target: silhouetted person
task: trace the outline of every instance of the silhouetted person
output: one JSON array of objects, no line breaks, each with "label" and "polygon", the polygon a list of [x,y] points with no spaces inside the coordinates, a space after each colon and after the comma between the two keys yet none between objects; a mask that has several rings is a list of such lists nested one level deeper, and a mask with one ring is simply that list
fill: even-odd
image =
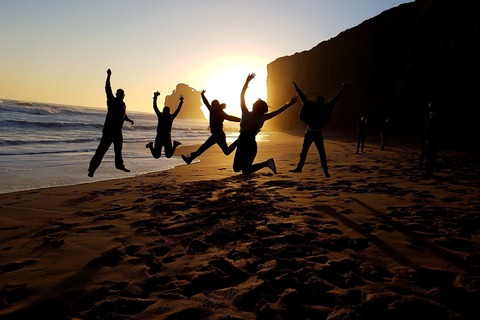
[{"label": "silhouetted person", "polygon": [[210,113],[209,120],[211,135],[198,149],[198,150],[191,153],[188,157],[182,154],[183,160],[188,164],[189,164],[209,148],[215,144],[217,144],[222,150],[225,155],[231,154],[236,148],[238,141],[238,139],[229,146],[228,147],[226,140],[226,136],[223,130],[223,124],[224,120],[236,122],[240,122],[240,118],[226,114],[224,110],[226,106],[225,104],[220,104],[218,100],[213,100],[211,106],[205,95],[205,89],[201,93],[202,100]]},{"label": "silhouetted person", "polygon": [[423,167],[425,156],[425,144],[424,131],[423,129],[420,135],[420,139],[419,140],[421,148],[421,152],[419,158],[419,169],[422,169]]},{"label": "silhouetted person", "polygon": [[149,148],[154,158],[157,159],[161,157],[162,146],[165,150],[165,157],[170,159],[173,155],[175,150],[181,143],[177,141],[173,141],[173,145],[172,146],[171,133],[172,126],[174,120],[179,113],[183,104],[184,100],[184,96],[180,94],[179,100],[180,100],[179,104],[177,108],[173,114],[170,113],[170,108],[167,106],[164,107],[162,112],[158,109],[157,104],[157,98],[160,94],[158,91],[154,92],[153,103],[153,108],[156,114],[158,119],[157,130],[157,134],[155,140],[155,145],[152,141],[146,144],[146,148]]},{"label": "silhouetted person", "polygon": [[357,123],[357,145],[356,152],[354,153],[358,153],[360,148],[362,153],[364,152],[364,144],[366,136],[367,130],[367,118],[365,117],[361,117],[361,118]]},{"label": "silhouetted person", "polygon": [[437,153],[439,141],[440,127],[439,122],[434,103],[430,101],[429,108],[429,118],[425,127],[424,132],[424,150],[426,166],[426,171],[425,178],[430,178],[434,177],[434,172],[436,168],[437,164]]},{"label": "silhouetted person", "polygon": [[119,88],[116,92],[116,96],[113,95],[110,82],[111,70],[108,69],[105,87],[107,100],[107,113],[102,133],[102,137],[95,153],[90,162],[88,172],[88,176],[93,177],[96,170],[99,166],[105,154],[113,142],[115,155],[115,167],[120,170],[127,172],[131,171],[125,168],[122,156],[122,146],[123,142],[122,127],[125,120],[130,122],[133,126],[134,122],[126,115],[126,106],[124,102],[124,90]]},{"label": "silhouetted person", "polygon": [[307,99],[306,95],[302,92],[295,82],[292,82],[298,95],[303,103],[300,113],[300,120],[307,124],[307,129],[304,138],[302,149],[300,155],[300,159],[295,169],[289,171],[292,172],[301,172],[305,163],[309,149],[312,143],[313,142],[318,150],[322,167],[327,178],[330,177],[328,170],[326,151],[325,150],[322,129],[325,124],[328,123],[332,115],[333,109],[336,104],[342,96],[345,90],[345,85],[342,85],[341,89],[329,103],[326,103],[324,96],[318,96],[315,101]]},{"label": "silhouetted person", "polygon": [[268,113],[268,106],[265,101],[258,99],[254,104],[251,112],[247,109],[245,101],[245,93],[249,83],[255,76],[253,73],[248,75],[244,86],[241,93],[241,104],[242,116],[240,124],[240,134],[238,140],[238,144],[234,159],[233,170],[236,172],[242,171],[243,174],[251,174],[263,168],[268,167],[276,174],[276,168],[273,157],[261,163],[253,164],[257,153],[257,149],[256,136],[262,127],[265,121],[270,119],[278,115],[296,103],[298,99],[296,96],[292,97],[290,101],[275,111]]},{"label": "silhouetted person", "polygon": [[385,145],[389,134],[390,128],[390,124],[389,119],[384,119],[386,120],[382,123],[381,130],[381,144],[380,149],[383,150],[384,150]]}]

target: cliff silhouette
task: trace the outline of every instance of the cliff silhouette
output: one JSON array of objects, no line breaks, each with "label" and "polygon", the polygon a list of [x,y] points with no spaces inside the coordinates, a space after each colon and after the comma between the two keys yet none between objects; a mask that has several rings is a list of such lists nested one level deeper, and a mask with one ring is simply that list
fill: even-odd
[{"label": "cliff silhouette", "polygon": [[169,106],[171,110],[175,110],[179,102],[178,98],[182,93],[185,97],[184,104],[181,111],[178,115],[178,118],[189,119],[194,119],[205,120],[205,116],[201,109],[202,104],[201,99],[201,92],[194,89],[187,85],[188,84],[178,83],[175,90],[173,90],[171,95],[165,96],[165,106]]},{"label": "cliff silhouette", "polygon": [[[385,118],[390,118],[393,133],[405,135],[418,135],[428,115],[428,103],[434,99],[440,107],[439,112],[445,122],[444,141],[454,142],[477,137],[476,125],[480,99],[477,92],[480,88],[480,1],[428,0],[418,0],[385,11],[353,28],[346,30],[330,40],[322,42],[310,50],[279,58],[267,65],[267,103],[277,109],[294,94],[293,80],[311,100],[322,94],[328,102],[340,89],[343,82],[348,84],[347,90],[335,108],[332,119],[325,129],[341,132],[356,132],[356,120],[363,116],[369,117],[370,130],[378,129]],[[298,115],[301,107],[299,103],[265,125],[267,129],[284,131],[305,128]]]}]

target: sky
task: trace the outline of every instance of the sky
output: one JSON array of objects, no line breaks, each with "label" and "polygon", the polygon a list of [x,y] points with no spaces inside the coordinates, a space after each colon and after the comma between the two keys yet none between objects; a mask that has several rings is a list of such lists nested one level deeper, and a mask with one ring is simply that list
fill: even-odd
[{"label": "sky", "polygon": [[152,112],[152,97],[155,90],[161,91],[160,106],[166,95],[170,95],[178,83],[184,83],[199,91],[205,89],[207,98],[227,103],[229,110],[239,109],[239,95],[248,73],[256,73],[256,78],[250,83],[246,98],[248,105],[258,98],[266,99],[267,64],[281,57],[308,50],[350,28],[389,9],[410,1],[394,0],[306,0],[284,1],[262,0],[174,0],[14,0],[0,0],[0,99],[8,99],[105,108],[104,86],[107,68],[112,70],[112,89],[124,88],[127,110]]}]

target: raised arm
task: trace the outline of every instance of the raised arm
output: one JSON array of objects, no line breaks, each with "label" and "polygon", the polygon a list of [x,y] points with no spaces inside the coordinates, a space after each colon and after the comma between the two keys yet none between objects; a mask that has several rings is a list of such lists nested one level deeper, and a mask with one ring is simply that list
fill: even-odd
[{"label": "raised arm", "polygon": [[247,113],[249,112],[246,106],[245,100],[245,96],[246,90],[248,87],[249,82],[255,77],[255,73],[250,73],[247,77],[247,78],[241,93],[241,105],[242,115],[243,113]]},{"label": "raised arm", "polygon": [[291,106],[297,103],[299,98],[297,97],[299,96],[293,96],[290,101],[291,102],[288,102],[278,109],[272,112],[265,114],[266,118],[266,120],[268,120],[278,115],[289,108]]},{"label": "raised arm", "polygon": [[335,105],[340,99],[345,91],[346,87],[345,84],[342,84],[342,88],[341,89],[335,96],[331,101],[330,104],[332,110]]},{"label": "raised arm", "polygon": [[292,82],[297,93],[299,98],[300,98],[304,105],[305,104],[309,101],[308,100],[306,96],[300,89],[295,82]]},{"label": "raised arm", "polygon": [[155,112],[158,115],[156,116],[160,116],[161,114],[160,110],[158,109],[157,102],[157,98],[160,94],[159,90],[158,92],[157,90],[155,93],[154,91],[153,102],[153,108]]},{"label": "raised arm", "polygon": [[225,113],[224,118],[226,120],[234,122],[240,122],[241,120],[240,118],[230,115],[229,115]]},{"label": "raised arm", "polygon": [[184,102],[184,96],[181,94],[179,98],[180,101],[178,106],[175,112],[173,114],[174,119],[179,113]]},{"label": "raised arm", "polygon": [[210,112],[211,110],[211,106],[208,100],[205,96],[205,94],[206,90],[202,90],[201,95],[202,100],[204,104],[207,108]]},{"label": "raised arm", "polygon": [[105,89],[107,97],[107,99],[109,99],[114,98],[113,93],[111,87],[110,79],[111,77],[111,71],[109,68],[107,71],[107,76],[105,85]]}]

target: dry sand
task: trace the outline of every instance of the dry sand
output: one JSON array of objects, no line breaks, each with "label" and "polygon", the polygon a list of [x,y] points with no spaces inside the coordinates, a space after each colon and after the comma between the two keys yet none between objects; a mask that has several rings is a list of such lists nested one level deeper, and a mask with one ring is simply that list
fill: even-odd
[{"label": "dry sand", "polygon": [[[225,157],[216,145],[200,157],[201,162],[167,171],[133,178],[0,195],[0,319],[477,319],[480,293],[480,182],[478,170],[478,158],[456,152],[439,151],[441,170],[435,179],[421,179],[421,171],[416,168],[418,150],[388,146],[386,151],[380,151],[377,145],[366,145],[365,153],[355,155],[355,142],[325,141],[332,178],[325,178],[319,164],[318,153],[312,145],[303,173],[290,173],[297,161],[302,141],[302,137],[273,133],[271,141],[260,144],[257,160],[276,159],[278,174],[272,174],[267,168],[250,176],[235,174],[231,168],[233,155]],[[188,152],[193,148],[180,148],[176,155]]]}]

